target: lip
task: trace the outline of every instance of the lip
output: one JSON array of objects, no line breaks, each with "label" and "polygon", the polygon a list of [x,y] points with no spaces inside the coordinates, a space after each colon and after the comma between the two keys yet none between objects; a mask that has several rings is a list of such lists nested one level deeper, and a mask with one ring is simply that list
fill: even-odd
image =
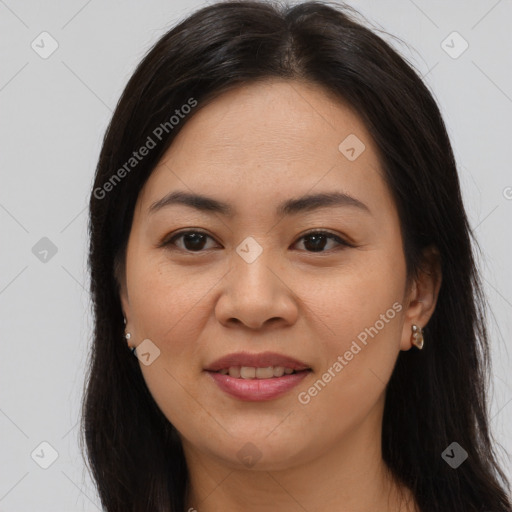
[{"label": "lip", "polygon": [[265,379],[244,379],[232,377],[211,371],[207,371],[208,374],[219,387],[223,391],[231,396],[240,400],[257,402],[271,400],[279,397],[287,393],[301,382],[312,371],[302,371],[298,373]]},{"label": "lip", "polygon": [[[298,371],[311,369],[307,363],[298,360],[294,358],[273,352],[265,352],[256,354],[245,352],[239,352],[226,355],[216,360],[208,366],[205,370],[211,372],[217,372],[223,369],[226,369],[232,366],[242,366],[259,368],[263,368],[271,366],[281,366]],[[276,381],[282,378],[275,378]]]}]

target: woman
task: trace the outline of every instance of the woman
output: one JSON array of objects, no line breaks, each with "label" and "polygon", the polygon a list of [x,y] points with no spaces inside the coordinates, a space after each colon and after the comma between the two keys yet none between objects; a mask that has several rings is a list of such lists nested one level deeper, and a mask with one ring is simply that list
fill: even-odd
[{"label": "woman", "polygon": [[82,428],[91,470],[106,511],[236,511],[307,510],[432,512],[511,511],[508,482],[496,459],[487,413],[488,343],[481,290],[451,145],[437,105],[418,75],[388,44],[357,21],[350,8],[316,1],[283,8],[263,2],[222,2],[200,9],[163,36],[140,63],[121,97],[104,140],[90,202],[90,265],[95,324],[90,370],[84,402]]}]

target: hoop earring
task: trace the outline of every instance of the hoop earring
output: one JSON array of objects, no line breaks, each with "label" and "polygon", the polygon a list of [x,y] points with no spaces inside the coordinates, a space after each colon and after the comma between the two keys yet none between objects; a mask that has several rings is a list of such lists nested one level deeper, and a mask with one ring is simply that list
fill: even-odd
[{"label": "hoop earring", "polygon": [[416,346],[419,350],[423,349],[424,343],[424,334],[423,329],[415,324],[413,324],[412,327],[411,343]]}]

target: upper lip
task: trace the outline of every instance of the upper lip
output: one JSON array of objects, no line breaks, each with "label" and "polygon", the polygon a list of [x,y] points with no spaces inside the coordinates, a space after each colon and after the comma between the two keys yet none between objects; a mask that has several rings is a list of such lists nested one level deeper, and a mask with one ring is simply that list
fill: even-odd
[{"label": "upper lip", "polygon": [[241,352],[226,355],[212,362],[205,370],[210,371],[217,371],[228,368],[233,366],[263,368],[271,366],[275,367],[280,366],[298,371],[310,369],[309,365],[292,357],[272,352],[255,353]]}]

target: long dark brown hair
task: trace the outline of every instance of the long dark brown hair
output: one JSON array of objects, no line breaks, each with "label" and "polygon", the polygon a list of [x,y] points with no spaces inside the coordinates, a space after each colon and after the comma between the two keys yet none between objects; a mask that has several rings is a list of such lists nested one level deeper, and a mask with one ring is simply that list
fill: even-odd
[{"label": "long dark brown hair", "polygon": [[[487,397],[490,360],[486,323],[486,304],[475,262],[476,247],[461,197],[456,164],[446,128],[435,100],[414,68],[361,20],[350,6],[314,0],[293,6],[254,1],[227,1],[201,8],[163,35],[141,61],[122,94],[105,135],[90,199],[89,233],[90,237],[89,268],[94,320],[94,331],[83,403],[81,431],[87,454],[86,460],[106,512],[184,512],[188,478],[187,466],[176,430],[159,409],[145,385],[137,358],[127,349],[119,291],[119,280],[138,193],[178,132],[194,114],[221,93],[239,85],[275,77],[318,84],[355,108],[373,137],[400,216],[408,277],[418,273],[422,248],[433,244],[439,249],[443,278],[436,309],[424,332],[427,342],[423,351],[401,351],[387,388],[382,435],[383,459],[395,478],[411,489],[422,512],[511,512],[510,486],[499,464],[490,428]],[[455,470],[440,456],[453,441],[468,451],[468,458]],[[132,153],[148,143],[153,140],[148,154],[134,162]],[[178,122],[169,120],[178,108],[183,113]]]}]

